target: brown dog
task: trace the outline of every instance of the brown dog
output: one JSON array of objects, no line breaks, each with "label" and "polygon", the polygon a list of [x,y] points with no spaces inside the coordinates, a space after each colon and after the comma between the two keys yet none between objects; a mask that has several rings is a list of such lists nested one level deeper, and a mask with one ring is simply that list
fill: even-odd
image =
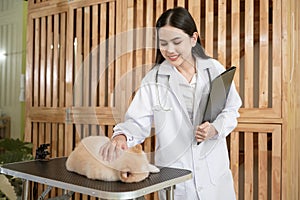
[{"label": "brown dog", "polygon": [[102,145],[109,141],[109,138],[102,136],[90,136],[81,140],[79,144],[69,156],[66,162],[66,166],[67,170],[83,175],[91,179],[94,179],[108,181],[116,181],[120,180],[127,183],[138,182],[143,180],[148,177],[150,173],[156,173],[160,170],[155,166],[149,163],[145,153],[144,153],[140,144],[137,145],[123,152],[121,156],[112,162],[104,161],[99,154],[99,150]]}]

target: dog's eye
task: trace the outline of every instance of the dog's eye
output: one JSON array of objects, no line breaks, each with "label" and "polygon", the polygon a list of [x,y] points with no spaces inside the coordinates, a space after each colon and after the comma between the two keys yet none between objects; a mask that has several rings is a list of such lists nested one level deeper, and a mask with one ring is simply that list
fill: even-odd
[{"label": "dog's eye", "polygon": [[125,172],[127,173],[127,177],[128,177],[133,173],[129,172]]},{"label": "dog's eye", "polygon": [[122,173],[121,171],[121,176],[125,179],[126,179],[132,175],[133,174],[129,171],[123,171]]}]

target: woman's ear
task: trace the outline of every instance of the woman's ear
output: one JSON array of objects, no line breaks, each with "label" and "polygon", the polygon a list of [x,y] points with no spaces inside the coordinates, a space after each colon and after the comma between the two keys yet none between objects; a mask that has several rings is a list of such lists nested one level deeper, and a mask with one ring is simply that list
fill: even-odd
[{"label": "woman's ear", "polygon": [[195,47],[197,43],[197,40],[199,36],[198,32],[194,32],[191,38],[192,46],[193,47]]}]

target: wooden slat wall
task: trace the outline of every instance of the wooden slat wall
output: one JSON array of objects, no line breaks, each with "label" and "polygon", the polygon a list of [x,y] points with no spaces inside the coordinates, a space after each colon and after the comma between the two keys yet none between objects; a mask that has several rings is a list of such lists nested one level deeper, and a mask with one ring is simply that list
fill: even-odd
[{"label": "wooden slat wall", "polygon": [[[28,30],[28,45],[33,48],[28,48],[27,59],[27,91],[32,91],[27,93],[26,116],[26,136],[25,140],[33,142],[35,150],[41,143],[51,143],[51,157],[67,156],[82,137],[94,134],[104,134],[111,135],[113,126],[119,119],[118,111],[113,108],[113,88],[115,83],[107,77],[113,77],[115,72],[114,57],[114,40],[107,40],[116,34],[115,28],[116,20],[116,1],[95,1],[88,4],[80,2],[69,3],[60,1],[53,2],[40,2],[48,7],[40,7],[37,2],[29,4],[33,11],[29,9]],[[49,196],[62,195],[62,190],[52,190]],[[76,198],[89,199],[86,195],[76,194]],[[39,194],[46,186],[39,185]],[[43,9],[44,12],[34,11],[34,9]]]},{"label": "wooden slat wall", "polygon": [[[207,54],[218,59],[226,67],[237,66],[235,82],[243,101],[238,127],[229,137],[231,163],[238,199],[296,199],[300,194],[294,194],[300,181],[287,172],[291,165],[294,174],[299,174],[299,164],[298,153],[288,153],[297,150],[296,145],[288,146],[290,141],[299,138],[295,133],[288,137],[286,115],[288,111],[284,107],[289,104],[281,101],[289,88],[286,84],[289,72],[285,70],[290,59],[287,55],[292,39],[287,33],[291,19],[287,8],[282,9],[285,2],[278,0],[264,0],[260,1],[244,0],[223,0],[219,1],[199,0],[89,0],[84,1],[48,0],[29,0],[27,69],[26,74],[26,140],[33,142],[35,148],[42,143],[51,142],[51,157],[68,155],[83,136],[103,134],[111,136],[113,126],[121,120],[142,78],[153,65],[155,54],[155,32],[153,28],[157,19],[164,10],[176,6],[186,7],[194,17]],[[153,138],[148,138],[143,145],[146,152],[153,152]],[[76,194],[75,199],[95,199],[84,195]],[[146,199],[158,199],[156,194],[147,195]],[[299,44],[295,44],[295,58],[299,50]],[[288,6],[296,8],[299,3],[293,2]],[[299,31],[299,24],[294,23],[295,32]],[[49,196],[62,193],[58,189]],[[294,185],[292,189],[288,188],[290,180]],[[280,41],[284,35],[287,40]],[[300,15],[295,12],[294,18]],[[293,39],[298,37],[294,34]],[[293,96],[286,101],[292,100]]]},{"label": "wooden slat wall", "polygon": [[281,145],[281,125],[259,124],[240,124],[236,130],[229,136],[229,141],[231,161],[231,167],[234,179],[235,187],[238,199],[281,199],[280,186],[281,188],[281,148],[277,148]]},{"label": "wooden slat wall", "polygon": [[299,58],[300,50],[300,5],[299,1],[289,1],[288,3],[281,7],[283,15],[282,18],[282,62],[285,66],[289,66],[282,71],[283,77],[286,81],[284,83],[284,91],[289,91],[283,97],[284,106],[283,107],[283,113],[287,116],[284,118],[283,129],[287,131],[284,135],[283,146],[283,154],[285,158],[283,162],[283,185],[287,185],[286,190],[283,190],[283,197],[286,199],[300,199],[300,148],[299,144],[300,138],[299,129],[300,131],[300,126],[299,122],[300,116],[299,117],[300,90],[298,82],[300,74],[300,56]]}]

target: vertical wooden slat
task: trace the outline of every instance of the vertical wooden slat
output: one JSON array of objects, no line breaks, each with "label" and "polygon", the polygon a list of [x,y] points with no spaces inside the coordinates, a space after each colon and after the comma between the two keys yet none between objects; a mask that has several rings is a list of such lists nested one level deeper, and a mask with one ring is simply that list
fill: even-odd
[{"label": "vertical wooden slat", "polygon": [[153,9],[156,11],[155,15],[156,17],[155,22],[156,22],[158,18],[159,18],[163,11],[163,0],[156,0],[156,7]]},{"label": "vertical wooden slat", "polygon": [[83,106],[89,106],[90,96],[90,58],[89,60],[90,52],[90,7],[86,6],[88,7],[84,7],[84,14],[83,33],[83,61],[82,59],[83,65]]},{"label": "vertical wooden slat", "polygon": [[[292,181],[291,180],[293,176],[290,171],[291,168],[289,160],[290,160],[290,147],[291,145],[289,141],[291,141],[289,134],[282,134],[282,159],[286,161],[282,163],[282,185],[287,186],[282,188],[282,199],[285,200],[291,199],[293,189],[291,185]],[[282,62],[287,66],[293,66],[291,58],[293,54],[291,54],[291,47],[292,43],[289,37],[289,30],[290,23],[289,25],[290,2],[282,1],[281,0],[282,10]],[[294,119],[291,123],[291,116],[295,116],[296,110],[291,106],[290,97],[289,95],[282,95],[282,111],[283,115],[288,115],[289,117],[283,119],[282,130],[287,130],[287,132],[292,132],[293,128],[295,130],[293,126],[289,128],[289,124],[299,124],[294,122]],[[283,70],[282,73],[283,80],[287,80],[291,78],[290,75],[290,70]],[[282,89],[287,92],[290,88],[290,83],[284,82],[282,85]],[[292,95],[295,92],[291,92]],[[273,18],[274,13],[271,17]],[[273,24],[272,27],[273,30]],[[273,46],[273,40],[272,43]]]},{"label": "vertical wooden slat", "polygon": [[269,56],[269,5],[269,0],[262,0],[258,3],[260,3],[260,19],[259,24],[260,26],[259,31],[260,29],[259,37],[260,35],[259,46],[259,53],[260,57],[259,62],[259,93],[259,107],[262,108],[267,108],[268,106],[268,97],[269,91],[268,87],[269,79],[269,59],[265,59],[270,57]]},{"label": "vertical wooden slat", "polygon": [[[66,74],[65,79],[66,83],[65,104],[66,108],[71,108],[72,105],[73,107],[73,77],[75,73],[73,71],[73,65],[74,67],[73,59],[75,60],[73,51],[74,49],[74,31],[73,33],[74,25],[74,10],[69,9],[68,11],[66,24],[68,24],[68,30],[66,33],[66,68],[65,72]],[[70,123],[66,122],[65,126],[64,151],[64,155],[69,155],[73,149],[73,137],[73,125]]]},{"label": "vertical wooden slat", "polygon": [[146,67],[145,72],[149,71],[152,67],[154,63],[154,59],[155,49],[154,51],[155,45],[155,39],[153,39],[155,36],[155,28],[154,15],[153,6],[154,6],[152,1],[146,1],[146,28],[145,41],[147,49],[146,50],[145,61]]},{"label": "vertical wooden slat", "polygon": [[33,80],[34,78],[33,93],[33,106],[38,106],[39,98],[39,66],[40,62],[39,58],[40,44],[39,46],[40,40],[40,19],[35,19],[35,26],[34,51],[34,75]]},{"label": "vertical wooden slat", "polygon": [[[126,35],[127,43],[125,48],[128,48],[123,52],[127,54],[126,55],[127,64],[126,69],[121,73],[125,76],[124,77],[126,87],[123,89],[122,87],[122,93],[125,94],[124,98],[125,98],[123,102],[127,102],[129,101],[131,96],[131,92],[133,91],[134,83],[134,77],[132,76],[134,64],[135,62],[133,53],[134,47],[134,43],[132,42],[134,39],[136,32],[136,30],[134,30],[134,24],[135,20],[137,20],[134,15],[134,0],[128,0],[127,11],[127,30],[128,30]],[[122,111],[125,115],[125,113],[127,109],[127,105],[122,107]]]},{"label": "vertical wooden slat", "polygon": [[244,67],[245,75],[245,89],[244,87],[245,92],[245,96],[244,103],[245,107],[249,107],[252,108],[254,103],[253,100],[253,94],[254,96],[253,89],[254,81],[253,74],[253,70],[254,64],[253,66],[254,42],[254,35],[253,31],[254,25],[253,19],[254,21],[254,4],[252,0],[245,0],[245,69]]},{"label": "vertical wooden slat", "polygon": [[76,8],[76,33],[75,48],[75,92],[74,96],[75,100],[75,106],[83,105],[82,104],[82,98],[83,94],[82,92],[83,88],[82,84],[83,80],[82,73],[82,59],[83,55],[82,50],[82,36],[83,38],[82,31],[83,27],[82,26],[83,22],[82,21],[82,8],[78,8],[77,10]]},{"label": "vertical wooden slat", "polygon": [[123,16],[124,18],[122,11],[124,4],[125,1],[117,1],[116,4],[116,36],[114,39],[115,44],[115,48],[114,50],[115,54],[113,58],[108,61],[113,60],[114,60],[115,68],[115,80],[114,78],[115,85],[113,91],[113,97],[114,101],[112,102],[115,107],[119,110],[120,106],[119,104],[120,104],[117,100],[119,97],[120,99],[120,93],[116,91],[116,86],[121,76],[121,72],[120,71],[122,58],[120,57],[122,44],[123,40],[120,33],[121,33],[124,27]]},{"label": "vertical wooden slat", "polygon": [[[54,37],[53,44],[53,55],[54,53],[53,60],[53,86],[53,97],[52,95],[53,101],[52,107],[56,107],[58,106],[58,95],[59,89],[58,85],[59,69],[59,52],[60,48],[59,37],[59,15],[57,14],[55,15],[54,16],[54,25],[53,23],[54,28],[53,33]],[[51,125],[53,130],[52,134],[51,151],[54,151],[52,152],[51,152],[53,156],[57,156],[58,148],[59,148],[58,143],[58,137],[57,133],[59,132],[57,130],[58,128],[56,123]]]},{"label": "vertical wooden slat", "polygon": [[[200,1],[202,0],[197,0],[199,1],[189,1],[188,4],[188,9],[192,16],[195,21],[197,28],[199,35],[201,30],[201,28],[200,30],[201,26],[201,3],[204,3]],[[201,34],[200,37],[201,39]]]},{"label": "vertical wooden slat", "polygon": [[107,65],[108,69],[108,95],[108,100],[107,104],[109,107],[113,107],[114,105],[114,95],[113,93],[115,85],[115,54],[114,50],[115,52],[114,46],[115,48],[115,37],[116,39],[115,32],[115,26],[114,26],[116,22],[115,2],[111,2],[110,4],[109,2],[109,20],[108,24],[109,28],[108,40],[109,44],[108,57],[108,61]]},{"label": "vertical wooden slat", "polygon": [[177,6],[180,7],[185,7],[185,0],[177,0]]},{"label": "vertical wooden slat", "polygon": [[235,76],[234,77],[235,84],[238,91],[240,91],[240,76],[238,76],[240,73],[240,0],[232,0],[231,3],[231,65],[235,66],[237,67],[236,72],[237,75]]},{"label": "vertical wooden slat", "polygon": [[[107,56],[106,45],[107,39],[106,35],[107,29],[107,5],[105,4],[101,4],[100,7],[100,23],[104,25],[102,26],[100,26],[100,54],[99,77],[99,100],[98,104],[101,106],[103,106],[105,105],[105,101],[106,93],[105,95],[106,90],[105,87],[107,86],[106,83],[106,77],[107,59],[106,61]],[[109,48],[112,48],[112,46],[109,46]]]},{"label": "vertical wooden slat", "polygon": [[[47,57],[46,64],[46,77],[45,75],[46,81],[46,86],[47,84],[46,93],[46,107],[51,107],[52,99],[52,90],[53,92],[51,85],[52,87],[52,66],[53,54],[52,50],[53,44],[53,39],[52,20],[52,16],[48,16],[47,19],[47,36],[46,41],[47,39],[46,48],[46,52]],[[51,144],[51,125],[50,123],[46,123],[46,130],[45,143]],[[52,156],[55,156],[55,153],[54,149],[51,149],[51,152]],[[53,147],[52,144],[51,147]]]},{"label": "vertical wooden slat", "polygon": [[[272,97],[272,106],[275,112],[276,112],[280,113],[281,109],[281,98],[282,94],[281,90],[282,77],[281,79],[282,69],[281,63],[282,59],[282,51],[278,51],[278,49],[282,49],[282,45],[281,41],[282,37],[282,31],[281,29],[282,19],[281,15],[282,11],[281,0],[273,0],[273,16],[272,33],[272,57],[271,55],[273,65],[272,68],[272,90],[273,88]],[[284,0],[283,3],[285,2]]]},{"label": "vertical wooden slat", "polygon": [[[83,106],[86,107],[90,106],[90,55],[90,8],[91,7],[87,6],[83,8],[84,13],[83,24],[83,56],[82,63],[83,68],[82,72],[83,82]],[[89,134],[89,125],[83,124],[85,125],[82,125],[81,139],[88,136]],[[83,195],[83,200],[87,200],[88,199],[87,195]]]},{"label": "vertical wooden slat", "polygon": [[[115,79],[116,83],[117,83],[121,76],[121,70],[120,72],[121,65],[121,61],[122,61],[120,56],[122,51],[121,50],[123,39],[122,41],[121,33],[124,28],[125,25],[123,13],[122,14],[124,3],[125,1],[117,1],[116,8],[117,12],[116,13],[116,19],[117,17],[116,24],[116,50],[115,48],[116,55],[115,60],[116,58],[116,70]],[[117,99],[119,94],[114,94],[116,95],[115,99]],[[127,18],[127,15],[126,16]]]},{"label": "vertical wooden slat", "polygon": [[[293,102],[296,108],[300,107],[299,103],[300,101],[300,89],[297,84],[298,80],[294,77],[300,77],[300,72],[299,67],[297,68],[300,64],[300,59],[298,55],[300,55],[300,8],[299,10],[300,5],[299,1],[294,0],[292,6],[293,10],[292,21],[292,33],[291,40],[296,42],[292,44],[292,50],[293,54],[292,59],[292,63],[294,68],[291,69],[294,75],[293,81],[294,85],[293,92],[295,96],[295,100]],[[291,170],[291,174],[296,174],[295,179],[292,184],[293,186],[293,190],[291,191],[299,191],[294,193],[293,198],[296,199],[300,199],[300,190],[297,188],[300,188],[300,145],[297,144],[299,143],[294,143],[294,149],[291,149],[292,154],[294,155],[292,161],[291,165],[293,170]],[[297,120],[299,119],[299,111],[297,108],[294,112],[295,114],[293,115],[296,122],[293,123],[292,136],[292,141],[300,141],[300,137],[299,132],[300,126]]]},{"label": "vertical wooden slat", "polygon": [[144,12],[143,8],[144,2],[144,0],[139,0],[137,1],[136,16],[136,26],[135,24],[136,30],[136,46],[134,50],[135,50],[135,73],[134,80],[135,78],[134,86],[134,90],[139,87],[141,79],[142,79],[143,75],[142,69],[143,65],[144,51],[143,47],[144,47],[143,29],[144,23],[143,25],[144,16],[143,18]]},{"label": "vertical wooden slat", "polygon": [[[91,49],[91,90],[90,88],[91,94],[91,106],[95,107],[97,104],[97,98],[98,92],[97,94],[98,74],[98,44],[99,46],[98,39],[99,39],[98,32],[99,23],[98,18],[99,13],[98,12],[98,5],[93,5],[92,8],[92,35],[91,42],[92,40]],[[91,125],[91,135],[96,135],[97,131],[97,129],[96,125]]]},{"label": "vertical wooden slat", "polygon": [[239,141],[239,132],[232,132],[230,135],[230,164],[232,172],[234,183],[234,187],[237,198],[239,195],[239,183],[240,185],[239,178]]},{"label": "vertical wooden slat", "polygon": [[[117,18],[116,23],[117,21],[116,28],[116,74],[116,90],[117,88],[117,84],[119,84],[121,79],[121,76],[126,73],[127,69],[126,71],[127,64],[124,67],[122,63],[127,63],[127,59],[127,55],[123,55],[124,52],[126,52],[127,44],[127,38],[126,34],[122,33],[127,30],[128,18],[128,14],[127,10],[128,6],[128,2],[126,1],[117,1]],[[124,103],[125,102],[124,95],[122,90],[118,91],[115,91],[116,106],[120,112],[122,116],[123,116],[125,112],[125,108]],[[123,87],[127,87],[125,83]]]},{"label": "vertical wooden slat", "polygon": [[98,16],[98,5],[93,5],[92,8],[92,34],[91,39],[92,43],[91,48],[91,106],[96,106],[97,96],[96,90],[98,81],[98,71],[97,73],[98,65],[97,61],[98,59],[98,52],[97,54],[98,48],[98,29],[99,25]]},{"label": "vertical wooden slat", "polygon": [[259,158],[258,165],[259,165],[258,172],[258,198],[261,199],[268,199],[268,159],[267,138],[267,134],[265,133],[259,133],[258,136],[258,160]]},{"label": "vertical wooden slat", "polygon": [[254,168],[253,155],[253,133],[249,132],[245,132],[244,140],[245,138],[244,145],[245,143],[244,150],[245,154],[244,158],[245,162],[244,163],[245,169],[244,173],[245,173],[244,192],[244,199],[247,200],[253,200],[253,166]]},{"label": "vertical wooden slat", "polygon": [[227,16],[226,9],[227,9],[226,4],[226,0],[219,0],[218,3],[218,59],[225,67],[226,65],[226,39],[226,20]]},{"label": "vertical wooden slat", "polygon": [[55,14],[57,15],[54,15],[54,30],[53,35],[54,33],[53,50],[53,80],[52,82],[53,86],[53,90],[52,103],[53,107],[57,107],[58,105],[58,97],[59,87],[58,83],[59,73],[59,53],[60,49],[59,36],[60,36],[59,29],[59,25],[60,23],[59,18],[59,14]]},{"label": "vertical wooden slat", "polygon": [[[174,7],[174,0],[166,0],[166,9],[169,9]],[[147,2],[148,2],[148,1],[147,0]],[[152,8],[151,7],[151,9],[152,9]]]},{"label": "vertical wooden slat", "polygon": [[205,48],[207,55],[214,57],[213,56],[213,51],[214,37],[213,39],[214,33],[214,1],[208,0],[206,0],[205,6],[206,4],[205,11],[206,9],[205,18]]},{"label": "vertical wooden slat", "polygon": [[[66,20],[66,13],[61,13],[60,18],[60,52],[59,56],[60,60],[59,65],[59,99],[58,106],[60,107],[64,107],[65,105],[65,98],[66,88],[65,90],[66,83],[65,85],[66,77],[65,73],[66,69]],[[60,157],[65,155],[64,152],[65,152],[64,147],[65,149],[64,140],[65,140],[64,133],[64,126],[62,123],[58,124],[58,144],[59,148],[58,151],[58,156]]]},{"label": "vertical wooden slat", "polygon": [[59,65],[59,99],[58,106],[60,107],[64,107],[65,105],[65,76],[66,58],[66,30],[67,26],[66,21],[66,13],[61,13],[60,18],[60,40],[59,38],[60,43],[60,47],[59,56],[60,60]]},{"label": "vertical wooden slat", "polygon": [[45,105],[46,84],[45,82],[46,68],[45,64],[46,58],[46,37],[47,39],[46,32],[46,19],[47,18],[43,17],[41,19],[41,36],[40,47],[41,45],[40,54],[40,65],[39,84],[40,88],[39,93],[39,106],[44,107]]},{"label": "vertical wooden slat", "polygon": [[275,129],[272,135],[272,170],[271,168],[272,174],[272,179],[271,177],[272,183],[271,189],[272,193],[271,194],[272,200],[280,200],[281,198],[281,147],[281,130],[282,129],[279,128]]}]

